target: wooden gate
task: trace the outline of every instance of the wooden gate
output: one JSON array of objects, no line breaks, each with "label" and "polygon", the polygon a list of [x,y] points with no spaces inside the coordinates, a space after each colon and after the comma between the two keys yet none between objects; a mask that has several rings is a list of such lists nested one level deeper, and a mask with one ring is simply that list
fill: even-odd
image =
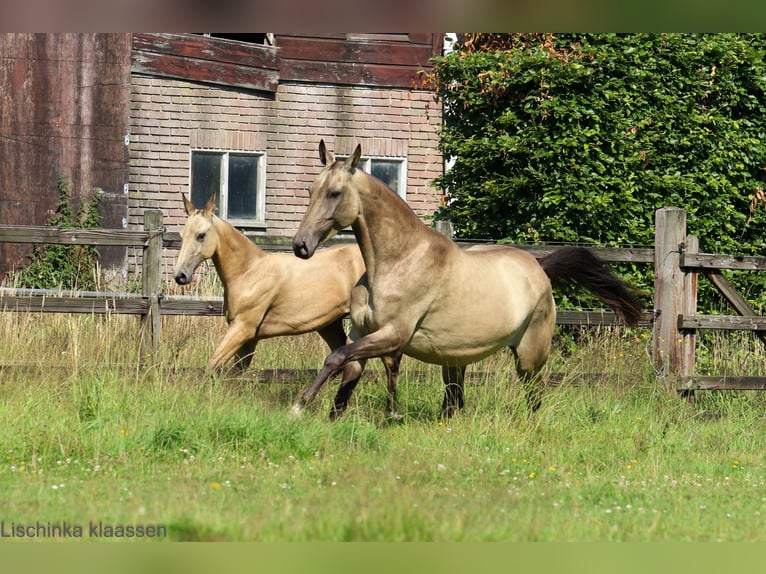
[{"label": "wooden gate", "polygon": [[[685,210],[673,207],[667,207],[656,211],[655,264],[655,281],[654,292],[655,314],[653,359],[658,374],[665,384],[691,396],[694,390],[741,390],[766,389],[766,376],[696,375],[695,368],[696,332],[700,329],[737,330],[754,331],[766,344],[766,317],[757,315],[747,302],[720,273],[721,269],[744,270],[766,270],[766,257],[699,253],[697,236],[687,235]],[[697,315],[697,283],[700,273],[712,283],[740,315],[735,316],[717,315]]]}]

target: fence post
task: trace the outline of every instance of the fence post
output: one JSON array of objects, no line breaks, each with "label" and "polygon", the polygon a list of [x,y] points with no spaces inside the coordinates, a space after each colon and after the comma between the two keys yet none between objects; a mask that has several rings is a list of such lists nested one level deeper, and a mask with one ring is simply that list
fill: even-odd
[{"label": "fence post", "polygon": [[161,286],[162,238],[163,215],[161,210],[146,210],[144,214],[144,230],[149,233],[149,238],[143,248],[142,261],[142,293],[149,303],[149,309],[147,314],[142,316],[142,355],[158,348],[160,340],[161,318],[159,303],[159,297],[162,291]]},{"label": "fence post", "polygon": [[447,237],[453,239],[454,233],[452,222],[445,220],[438,219],[434,221],[434,227],[436,231],[438,231]]},{"label": "fence post", "polygon": [[675,388],[675,377],[682,373],[682,358],[680,334],[678,328],[678,316],[683,313],[684,275],[680,267],[680,257],[686,237],[686,213],[682,208],[666,207],[655,211],[655,260],[654,265],[655,273],[654,296],[655,319],[653,337],[653,359],[656,371],[666,384],[673,382]]},{"label": "fence post", "polygon": [[[692,330],[686,330],[680,333],[681,345],[680,374],[686,384],[691,382],[689,378],[694,376],[696,355],[696,332]],[[697,291],[698,275],[696,271],[686,270],[682,272],[684,276],[683,297],[681,311],[682,315],[695,315],[697,310]],[[698,254],[699,244],[698,237],[689,234],[686,239],[685,254]],[[685,387],[682,391],[687,400],[693,400],[693,391]]]}]

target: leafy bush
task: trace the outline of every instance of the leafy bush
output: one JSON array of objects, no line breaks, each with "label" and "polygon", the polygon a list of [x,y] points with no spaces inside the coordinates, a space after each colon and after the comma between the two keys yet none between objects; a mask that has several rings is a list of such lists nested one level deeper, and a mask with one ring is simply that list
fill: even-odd
[{"label": "leafy bush", "polygon": [[[664,206],[679,206],[688,212],[688,231],[700,237],[700,251],[760,255],[766,246],[766,217],[758,207],[763,197],[766,161],[766,38],[760,34],[478,34],[463,36],[453,53],[437,59],[430,80],[445,108],[440,147],[446,157],[454,156],[456,164],[435,182],[447,194],[447,202],[437,216],[451,221],[459,237],[502,240],[514,243],[584,243],[611,246],[629,244],[650,246],[654,241],[654,212]],[[766,304],[766,276],[744,278],[751,285],[747,295],[756,306]],[[651,270],[628,269],[632,279],[651,291]],[[700,282],[701,310],[712,301],[704,281]],[[733,283],[745,284],[734,276]]]},{"label": "leafy bush", "polygon": [[[13,284],[22,288],[53,288],[89,290],[97,287],[96,264],[98,253],[95,247],[84,245],[68,245],[47,244],[35,245],[28,265],[14,273],[12,279]],[[55,215],[48,220],[47,225],[63,229],[91,229],[100,227],[100,216],[97,208],[100,197],[97,192],[88,204],[83,203],[76,214],[70,205],[70,190],[63,177],[59,176],[58,183],[59,199]]]}]

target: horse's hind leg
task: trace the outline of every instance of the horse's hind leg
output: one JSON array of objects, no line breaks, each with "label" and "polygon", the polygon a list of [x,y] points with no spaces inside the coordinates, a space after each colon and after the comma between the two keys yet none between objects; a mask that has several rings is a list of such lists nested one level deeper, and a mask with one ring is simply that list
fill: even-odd
[{"label": "horse's hind leg", "polygon": [[525,371],[520,371],[518,369],[521,382],[526,394],[528,408],[531,413],[535,413],[540,407],[542,403],[544,381],[543,381],[539,372]]},{"label": "horse's hind leg", "polygon": [[458,410],[464,406],[464,379],[466,368],[465,364],[460,366],[442,366],[442,376],[445,386],[445,393],[441,412],[443,418],[448,418],[453,416]]},{"label": "horse's hind leg", "polygon": [[515,364],[517,372],[527,396],[527,401],[530,412],[534,413],[540,408],[542,401],[544,381],[540,374],[541,369],[547,360],[550,352],[550,345],[553,328],[553,322],[542,324],[530,325],[524,335],[521,342],[515,348],[511,347],[515,357]]},{"label": "horse's hind leg", "polygon": [[387,356],[381,357],[386,369],[387,377],[388,416],[392,418],[399,418],[397,403],[397,384],[399,368],[402,358],[402,353],[391,356]]}]

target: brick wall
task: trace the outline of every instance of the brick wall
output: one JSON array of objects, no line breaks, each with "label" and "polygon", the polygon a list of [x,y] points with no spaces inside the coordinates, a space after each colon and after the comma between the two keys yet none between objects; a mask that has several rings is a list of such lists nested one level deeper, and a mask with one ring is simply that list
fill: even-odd
[{"label": "brick wall", "polygon": [[420,217],[431,216],[439,204],[439,193],[430,183],[442,171],[442,158],[437,146],[441,114],[430,93],[411,90],[282,83],[274,97],[241,90],[230,90],[182,81],[135,75],[131,77],[129,227],[142,227],[142,212],[149,207],[162,209],[168,230],[179,231],[186,219],[179,193],[190,193],[190,150],[194,147],[266,152],[266,226],[247,230],[252,233],[290,236],[296,230],[308,203],[307,190],[320,171],[317,147],[323,137],[329,149],[339,155],[348,155],[359,142],[364,156],[402,157],[407,159],[407,201]]}]

